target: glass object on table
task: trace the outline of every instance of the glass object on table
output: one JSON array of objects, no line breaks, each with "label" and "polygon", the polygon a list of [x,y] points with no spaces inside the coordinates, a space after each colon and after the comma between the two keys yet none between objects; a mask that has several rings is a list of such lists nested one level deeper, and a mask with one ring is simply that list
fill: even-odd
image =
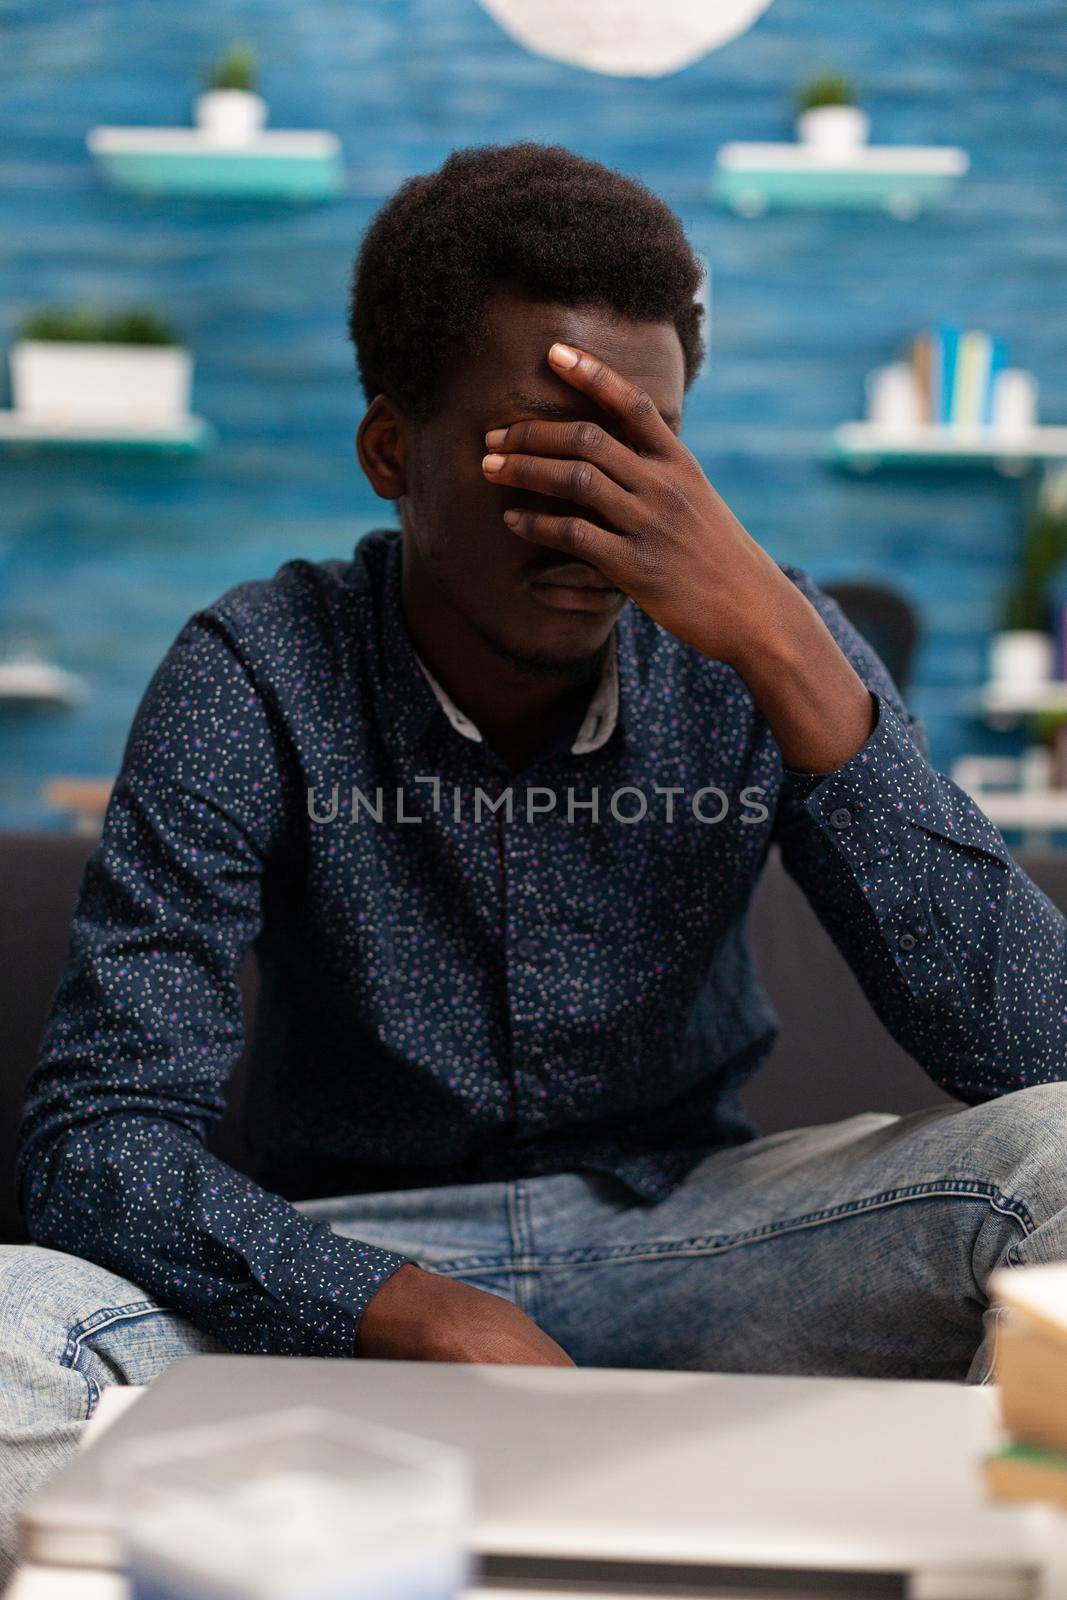
[{"label": "glass object on table", "polygon": [[256,1417],[173,1431],[156,1439],[133,1443],[117,1457],[108,1476],[132,1600],[454,1600],[470,1583],[470,1470],[465,1456],[434,1443],[311,1407],[294,1407]]}]

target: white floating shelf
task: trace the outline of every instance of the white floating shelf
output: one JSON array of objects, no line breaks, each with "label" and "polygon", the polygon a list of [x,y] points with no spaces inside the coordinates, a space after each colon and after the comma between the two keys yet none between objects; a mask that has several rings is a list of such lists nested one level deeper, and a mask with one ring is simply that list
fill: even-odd
[{"label": "white floating shelf", "polygon": [[0,659],[0,709],[67,709],[80,704],[86,697],[87,687],[82,679],[51,663],[36,657]]},{"label": "white floating shelf", "polygon": [[1067,790],[979,790],[969,790],[971,797],[994,826],[1001,829],[1051,830],[1067,830]]},{"label": "white floating shelf", "polygon": [[879,467],[924,466],[938,468],[971,467],[996,470],[1010,476],[1023,474],[1037,461],[1067,459],[1067,426],[1037,426],[1028,429],[1001,433],[989,428],[931,424],[905,429],[889,429],[874,423],[851,422],[840,425],[831,436],[830,459],[858,471],[871,471]]},{"label": "white floating shelf", "polygon": [[1067,681],[1051,680],[1046,683],[1023,688],[1008,684],[988,683],[982,689],[978,704],[981,715],[995,719],[1016,719],[1026,715],[1053,712],[1067,713]]},{"label": "white floating shelf", "polygon": [[835,151],[797,141],[777,143],[732,142],[719,147],[711,188],[712,195],[741,215],[756,216],[771,208],[848,209],[878,209],[900,218],[909,218],[941,199],[970,166],[967,152],[957,147],[893,146],[859,145],[851,149]]},{"label": "white floating shelf", "polygon": [[238,143],[226,143],[197,128],[109,127],[96,127],[87,135],[87,145],[106,181],[117,187],[149,195],[188,195],[254,199],[323,200],[342,192],[344,178],[339,139],[330,132],[319,130],[266,130]]},{"label": "white floating shelf", "polygon": [[1054,787],[1051,782],[1051,759],[1048,749],[1034,747],[1022,758],[1006,757],[964,756],[953,765],[952,780],[965,791],[995,826],[1004,829],[1022,830],[1025,834],[1046,834],[1056,831],[1067,831],[1067,789]]},{"label": "white floating shelf", "polygon": [[210,424],[197,415],[178,416],[171,422],[138,425],[126,422],[47,419],[13,410],[0,410],[0,450],[77,449],[109,451],[120,450],[186,454],[200,452],[213,442],[215,434]]}]

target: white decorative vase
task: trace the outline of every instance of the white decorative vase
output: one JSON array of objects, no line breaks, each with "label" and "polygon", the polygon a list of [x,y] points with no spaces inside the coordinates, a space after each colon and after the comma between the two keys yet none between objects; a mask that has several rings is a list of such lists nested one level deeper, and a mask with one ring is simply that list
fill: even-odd
[{"label": "white decorative vase", "polygon": [[1017,368],[1004,368],[994,376],[992,391],[991,426],[1001,434],[1026,433],[1037,425],[1038,387],[1032,372]]},{"label": "white decorative vase", "polygon": [[230,89],[218,89],[205,92],[198,97],[195,104],[195,118],[197,127],[209,138],[219,143],[238,144],[252,140],[264,127],[267,115],[267,106],[262,97],[249,91]]},{"label": "white decorative vase", "polygon": [[1001,686],[1021,690],[1031,689],[1047,683],[1052,677],[1054,661],[1054,645],[1051,636],[1039,630],[1025,629],[1003,630],[992,637],[989,652],[989,671],[991,681]]},{"label": "white decorative vase", "polygon": [[894,362],[872,371],[866,379],[867,421],[889,432],[909,432],[919,425],[921,418],[921,397],[914,371],[908,362]]},{"label": "white decorative vase", "polygon": [[191,352],[179,346],[145,346],[105,343],[19,340],[10,352],[11,383],[14,406],[21,414],[54,424],[107,421],[139,427],[170,423],[189,415],[193,365]]},{"label": "white decorative vase", "polygon": [[828,105],[809,108],[796,118],[796,135],[803,144],[828,152],[841,152],[855,149],[866,144],[869,132],[869,116],[858,107],[846,105]]}]

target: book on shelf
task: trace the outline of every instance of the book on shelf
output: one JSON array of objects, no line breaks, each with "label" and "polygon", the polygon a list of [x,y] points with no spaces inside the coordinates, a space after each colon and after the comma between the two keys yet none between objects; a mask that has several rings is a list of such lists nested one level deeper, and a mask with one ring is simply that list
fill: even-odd
[{"label": "book on shelf", "polygon": [[956,384],[956,369],[959,355],[960,329],[954,325],[941,325],[931,336],[934,348],[933,369],[937,378],[937,422],[944,424],[951,423]]},{"label": "book on shelf", "polygon": [[909,348],[909,357],[914,375],[918,397],[918,420],[923,426],[939,421],[938,409],[933,405],[932,340],[929,333],[921,333],[913,339]]},{"label": "book on shelf", "polygon": [[994,335],[990,339],[991,344],[987,379],[985,386],[984,398],[980,421],[983,425],[990,426],[994,423],[994,399],[998,376],[1007,366],[1006,344],[1002,339]]},{"label": "book on shelf", "polygon": [[908,353],[918,397],[919,419],[923,424],[969,427],[990,426],[993,421],[994,392],[997,375],[1006,366],[1006,350],[1002,340],[981,329],[963,329],[954,324],[942,323],[917,335],[910,343]]}]

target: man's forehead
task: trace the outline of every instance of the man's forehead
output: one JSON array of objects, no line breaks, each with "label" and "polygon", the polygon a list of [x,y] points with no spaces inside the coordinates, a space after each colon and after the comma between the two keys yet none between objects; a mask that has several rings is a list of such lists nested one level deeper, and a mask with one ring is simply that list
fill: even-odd
[{"label": "man's forehead", "polygon": [[547,350],[554,340],[575,343],[608,361],[616,370],[647,386],[645,381],[657,376],[661,382],[684,383],[684,359],[679,335],[672,322],[647,322],[625,317],[598,303],[571,305],[532,300],[500,292],[489,302],[484,352],[495,365],[505,366],[516,379],[520,372],[532,371],[554,377],[547,363]]},{"label": "man's forehead", "polygon": [[597,355],[651,395],[668,425],[679,432],[684,394],[684,356],[676,329],[669,323],[641,323],[623,318],[600,306],[571,306],[531,300],[501,291],[491,300],[480,334],[452,370],[445,395],[445,409],[479,417],[485,425],[507,422],[506,409],[523,407],[527,415],[556,420],[587,418],[598,413],[594,403],[557,374],[548,363],[548,349],[555,340],[575,343]]}]

